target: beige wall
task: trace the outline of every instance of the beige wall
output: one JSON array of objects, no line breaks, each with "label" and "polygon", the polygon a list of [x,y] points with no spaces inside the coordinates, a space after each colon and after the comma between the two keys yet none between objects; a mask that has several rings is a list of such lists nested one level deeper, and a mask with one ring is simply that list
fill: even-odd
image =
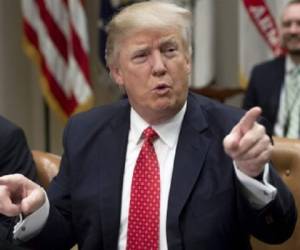
[{"label": "beige wall", "polygon": [[[40,149],[44,149],[44,144],[43,103],[38,83],[38,73],[36,68],[25,55],[21,47],[21,13],[19,0],[1,0],[0,3],[0,104],[0,113],[21,126],[25,131],[31,148]],[[216,64],[217,74],[217,82],[223,85],[232,85],[237,84],[237,17],[237,0],[216,0],[217,16],[216,22],[217,30]],[[97,105],[108,103],[118,98],[119,93],[116,87],[110,81],[106,73],[101,67],[98,61],[97,52],[97,32],[98,0],[87,0],[86,5],[89,24],[89,33],[91,49],[91,73],[96,95]],[[62,153],[61,138],[64,125],[55,114],[51,113],[50,117],[51,151],[57,153]]]},{"label": "beige wall", "polygon": [[32,69],[32,67],[28,60],[24,55],[21,46],[21,20],[20,5],[19,1],[14,1],[5,0],[0,2],[0,87],[0,113],[21,126],[25,131],[31,145],[38,148],[42,147],[43,143],[42,128],[43,126],[41,117],[42,113],[41,105],[40,104],[42,99],[40,93],[36,88],[35,73]]}]

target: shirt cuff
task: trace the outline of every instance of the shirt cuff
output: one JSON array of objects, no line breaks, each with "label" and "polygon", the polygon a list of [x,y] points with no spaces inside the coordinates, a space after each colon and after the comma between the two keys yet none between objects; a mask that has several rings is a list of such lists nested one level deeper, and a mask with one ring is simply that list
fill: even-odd
[{"label": "shirt cuff", "polygon": [[37,235],[41,230],[44,226],[48,218],[49,212],[49,201],[46,193],[44,189],[44,191],[46,199],[43,205],[37,210],[28,216],[23,220],[23,218],[21,214],[19,215],[20,219],[18,223],[14,226],[13,234],[13,238],[17,240],[24,241],[26,241]]},{"label": "shirt cuff", "polygon": [[259,181],[254,178],[250,177],[238,169],[235,162],[233,162],[236,175],[238,179],[241,183],[243,187],[243,190],[244,194],[252,206],[257,209],[261,209],[273,200],[274,200],[277,193],[277,188],[276,188],[272,185],[269,182],[269,164],[266,164],[264,168],[263,177],[262,181]]}]

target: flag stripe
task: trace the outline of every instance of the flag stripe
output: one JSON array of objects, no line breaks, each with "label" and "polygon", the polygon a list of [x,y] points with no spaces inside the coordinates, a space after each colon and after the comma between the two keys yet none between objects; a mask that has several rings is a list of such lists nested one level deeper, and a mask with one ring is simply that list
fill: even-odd
[{"label": "flag stripe", "polygon": [[79,64],[83,74],[84,74],[86,81],[88,82],[90,81],[89,70],[88,58],[81,45],[80,39],[79,38],[75,32],[73,28],[71,30],[72,36],[73,52],[74,56],[77,61],[78,65]]},{"label": "flag stripe", "polygon": [[73,98],[75,97],[67,98],[64,93],[59,86],[57,82],[49,71],[46,65],[44,60],[42,60],[42,70],[46,79],[49,84],[49,87],[52,93],[53,93],[60,105],[63,105],[66,100],[68,100],[69,104],[65,109],[65,110],[67,114],[68,115],[72,114],[77,104],[75,99]]},{"label": "flag stripe", "polygon": [[61,3],[62,0],[58,1],[49,0],[45,0],[45,4],[46,8],[52,17],[54,21],[54,22],[59,24],[59,29],[62,31],[64,36],[67,37],[69,36],[69,16],[68,12],[67,5],[64,4],[64,2]]},{"label": "flag stripe", "polygon": [[51,40],[55,45],[58,50],[67,62],[68,58],[67,43],[66,38],[51,16],[46,8],[45,4],[43,0],[39,0],[37,1],[40,13],[41,18],[51,39]]},{"label": "flag stripe", "polygon": [[67,93],[66,82],[65,82],[67,71],[67,58],[65,61],[64,59],[60,54],[57,47],[49,36],[47,32],[43,22],[40,22],[38,33],[39,37],[40,47],[39,53],[44,57],[45,62],[47,66],[54,76],[60,87],[66,91]]},{"label": "flag stripe", "polygon": [[[25,18],[23,21],[24,31],[26,35],[27,39],[29,39],[29,41],[34,47],[39,54],[40,59],[42,67],[42,71],[44,72],[45,76],[50,83],[50,85],[53,85],[52,82],[56,82],[55,80],[51,80],[50,74],[48,70],[47,69],[44,57],[40,52],[39,47],[38,38],[37,33],[33,30],[31,26],[27,21]],[[62,92],[60,88],[59,90],[54,90],[54,95],[56,95],[56,93]]]},{"label": "flag stripe", "polygon": [[32,26],[28,23],[26,19],[24,19],[23,22],[24,31],[25,35],[29,41],[35,48],[37,50],[39,50],[39,46],[38,39],[37,35],[34,29],[32,29]]},{"label": "flag stripe", "polygon": [[86,52],[89,50],[88,41],[88,36],[84,35],[88,33],[87,30],[87,26],[85,21],[85,17],[82,3],[79,1],[71,1],[69,5],[70,13],[70,18],[71,22],[76,34],[78,34],[78,38],[79,37],[85,52]]},{"label": "flag stripe", "polygon": [[[76,98],[79,102],[83,102],[87,101],[87,100],[91,94],[91,88],[87,87],[86,81],[84,75],[82,74],[76,74],[76,76],[72,81],[74,85],[73,88],[73,93]],[[71,72],[77,72],[80,70],[76,60],[71,60],[74,61],[74,66],[72,71],[69,73],[75,75]]]},{"label": "flag stripe", "polygon": [[[42,69],[44,76],[49,84],[49,87],[55,97],[60,104],[62,104],[66,101],[68,101],[68,100],[61,88],[60,88],[58,83],[50,72],[46,65],[46,61],[44,57],[41,53],[39,53],[41,64]],[[27,35],[27,37],[30,41],[30,43],[34,46],[36,50],[38,50],[37,35],[25,19],[24,21],[24,29]],[[70,110],[67,111],[68,115],[69,113],[70,115],[76,106],[76,100],[73,100],[71,105],[70,106]]]},{"label": "flag stripe", "polygon": [[89,50],[85,14],[81,0],[22,0],[24,37],[27,42],[25,46],[34,52],[32,56],[37,58],[36,62],[39,64],[41,76],[41,84],[44,95],[50,106],[61,114],[66,118],[74,113],[90,107],[92,103],[93,95],[90,81],[88,52]]}]

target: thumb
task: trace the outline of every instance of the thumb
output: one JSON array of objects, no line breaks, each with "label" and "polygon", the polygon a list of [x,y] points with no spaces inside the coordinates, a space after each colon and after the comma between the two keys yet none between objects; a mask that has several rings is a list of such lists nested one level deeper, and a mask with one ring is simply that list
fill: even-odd
[{"label": "thumb", "polygon": [[224,148],[226,153],[230,154],[238,148],[240,139],[241,138],[241,134],[240,133],[237,129],[233,128],[231,132],[224,138],[223,143]]},{"label": "thumb", "polygon": [[38,187],[31,191],[29,195],[28,195],[22,200],[21,204],[21,208],[22,212],[26,215],[28,215],[39,209],[44,203],[46,199],[45,196],[45,194],[42,188]]}]

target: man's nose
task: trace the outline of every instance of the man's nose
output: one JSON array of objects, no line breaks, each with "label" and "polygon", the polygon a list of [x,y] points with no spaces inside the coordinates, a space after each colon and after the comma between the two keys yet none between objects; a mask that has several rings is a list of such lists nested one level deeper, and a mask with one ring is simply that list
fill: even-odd
[{"label": "man's nose", "polygon": [[154,52],[152,56],[152,69],[153,75],[157,76],[164,75],[166,72],[166,68],[165,61],[162,54],[159,52]]}]

